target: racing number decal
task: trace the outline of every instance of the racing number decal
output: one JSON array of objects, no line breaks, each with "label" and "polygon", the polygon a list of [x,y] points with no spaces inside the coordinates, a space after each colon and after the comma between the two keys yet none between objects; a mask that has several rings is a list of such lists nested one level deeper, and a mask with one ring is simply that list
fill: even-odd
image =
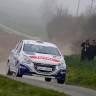
[{"label": "racing number decal", "polygon": [[48,60],[56,62],[60,62],[60,60],[52,58],[41,56],[29,56],[29,58],[37,59],[41,59]]}]

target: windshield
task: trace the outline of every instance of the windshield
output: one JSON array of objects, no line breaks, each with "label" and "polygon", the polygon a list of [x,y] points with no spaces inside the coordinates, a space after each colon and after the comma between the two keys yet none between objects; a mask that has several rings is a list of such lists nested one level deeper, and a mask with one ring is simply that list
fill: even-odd
[{"label": "windshield", "polygon": [[32,52],[45,54],[49,54],[59,56],[61,56],[60,53],[57,48],[46,46],[37,45],[31,44],[24,44],[23,51],[28,52]]}]

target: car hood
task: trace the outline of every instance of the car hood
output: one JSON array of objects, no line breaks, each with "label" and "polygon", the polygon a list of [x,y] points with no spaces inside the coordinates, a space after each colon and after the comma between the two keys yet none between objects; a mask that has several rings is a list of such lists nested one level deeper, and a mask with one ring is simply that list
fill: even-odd
[{"label": "car hood", "polygon": [[25,54],[29,59],[33,60],[31,61],[37,63],[50,64],[56,64],[57,65],[58,64],[63,60],[65,59],[61,56],[50,55],[48,54],[34,53],[24,52],[24,56]]}]

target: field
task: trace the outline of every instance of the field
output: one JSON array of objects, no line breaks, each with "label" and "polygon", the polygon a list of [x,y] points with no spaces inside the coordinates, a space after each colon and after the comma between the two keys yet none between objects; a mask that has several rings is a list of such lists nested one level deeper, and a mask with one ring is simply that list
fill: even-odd
[{"label": "field", "polygon": [[65,58],[67,65],[67,76],[66,83],[71,85],[75,85],[87,87],[94,89],[96,89],[96,60],[92,61],[89,62],[89,61],[80,62],[80,56],[74,55],[72,56],[66,56]]},{"label": "field", "polygon": [[[41,19],[39,20],[36,18],[34,18],[30,16],[31,17],[24,15],[22,15],[24,13],[20,12],[22,13],[20,16],[20,14],[17,15],[15,10],[15,13],[10,13],[8,9],[7,10],[6,8],[7,12],[3,10],[2,6],[0,6],[0,23],[6,26],[22,33],[27,34],[34,37],[41,37],[39,38],[46,40],[44,39],[48,38],[47,33],[45,27],[45,23],[44,25]],[[12,10],[11,8],[10,10]]]},{"label": "field", "polygon": [[45,89],[38,87],[33,86],[26,84],[16,81],[9,79],[5,77],[0,76],[0,96],[69,96],[67,95],[66,95],[63,93],[58,92],[50,90]]}]

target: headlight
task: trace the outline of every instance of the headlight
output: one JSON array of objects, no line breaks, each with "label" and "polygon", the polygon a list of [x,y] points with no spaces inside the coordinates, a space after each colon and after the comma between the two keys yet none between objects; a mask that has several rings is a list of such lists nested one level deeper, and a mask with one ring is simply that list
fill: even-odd
[{"label": "headlight", "polygon": [[62,63],[58,64],[58,66],[63,66],[64,64],[65,63]]},{"label": "headlight", "polygon": [[21,62],[27,64],[31,64],[32,62],[28,57],[24,55],[22,58]]},{"label": "headlight", "polygon": [[64,61],[63,60],[57,65],[59,66],[63,66],[64,65]]}]

